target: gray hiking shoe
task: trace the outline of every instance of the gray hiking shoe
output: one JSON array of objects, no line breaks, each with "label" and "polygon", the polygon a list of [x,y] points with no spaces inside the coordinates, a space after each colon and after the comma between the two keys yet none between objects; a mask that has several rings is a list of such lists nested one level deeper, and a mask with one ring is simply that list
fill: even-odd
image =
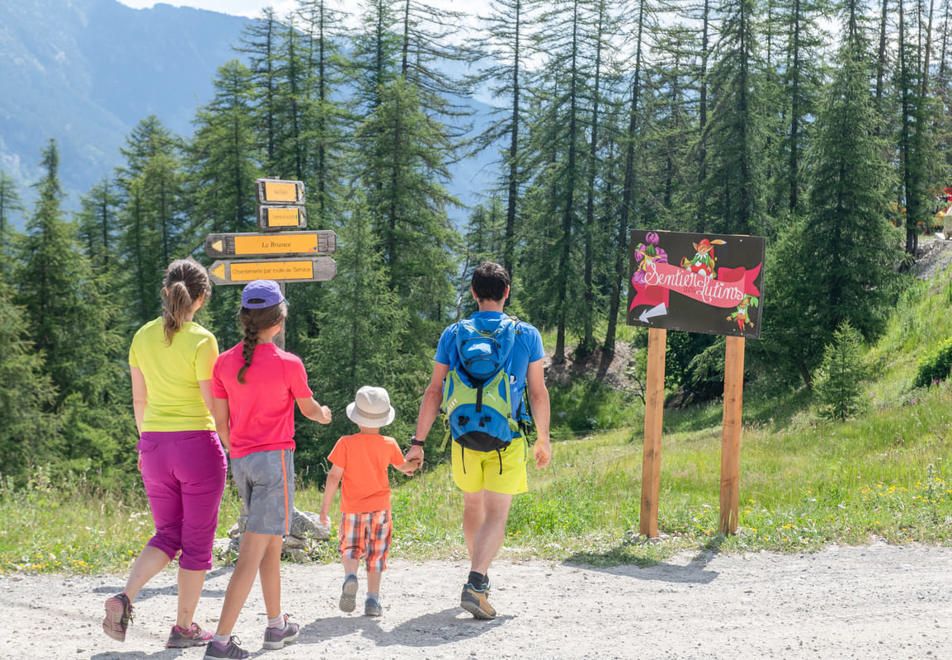
[{"label": "gray hiking shoe", "polygon": [[378,599],[369,597],[365,601],[365,616],[371,616],[378,617],[382,615],[382,608]]},{"label": "gray hiking shoe", "polygon": [[356,603],[356,595],[358,588],[358,581],[355,575],[348,575],[343,584],[339,604],[340,609],[345,612],[351,612],[355,609]]},{"label": "gray hiking shoe", "polygon": [[250,653],[240,647],[240,641],[237,636],[232,635],[226,644],[222,645],[214,641],[209,642],[205,650],[204,658],[213,658],[242,659],[250,657]]},{"label": "gray hiking shoe", "polygon": [[133,607],[129,599],[124,592],[108,598],[105,603],[105,615],[102,626],[105,633],[110,637],[118,641],[124,641],[129,623],[133,620]]},{"label": "gray hiking shoe", "polygon": [[470,612],[475,618],[486,620],[494,619],[496,615],[495,609],[489,604],[488,599],[489,589],[488,584],[485,589],[477,589],[468,583],[463,586],[460,604],[462,608]]},{"label": "gray hiking shoe", "polygon": [[289,621],[289,615],[285,614],[283,616],[285,624],[283,628],[273,627],[267,627],[265,633],[263,644],[264,648],[273,650],[282,648],[287,644],[293,643],[298,637],[300,625]]},{"label": "gray hiking shoe", "polygon": [[213,635],[211,632],[205,631],[194,622],[186,629],[182,628],[178,625],[174,625],[169,636],[166,646],[170,648],[184,648],[204,645],[211,641]]}]

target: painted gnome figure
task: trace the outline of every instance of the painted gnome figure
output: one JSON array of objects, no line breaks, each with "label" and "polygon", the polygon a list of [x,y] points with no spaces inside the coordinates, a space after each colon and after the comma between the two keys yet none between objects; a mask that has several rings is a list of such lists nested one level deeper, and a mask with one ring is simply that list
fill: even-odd
[{"label": "painted gnome figure", "polygon": [[746,323],[746,325],[754,326],[748,317],[748,309],[751,305],[755,307],[759,307],[759,300],[757,296],[745,295],[734,312],[727,317],[728,320],[736,322],[740,330],[743,331]]},{"label": "painted gnome figure", "polygon": [[690,260],[685,257],[681,259],[681,267],[692,272],[711,278],[716,278],[715,269],[716,259],[713,253],[713,249],[715,245],[722,245],[726,243],[722,240],[716,238],[712,241],[705,238],[700,241],[692,244],[696,251],[695,255]]}]

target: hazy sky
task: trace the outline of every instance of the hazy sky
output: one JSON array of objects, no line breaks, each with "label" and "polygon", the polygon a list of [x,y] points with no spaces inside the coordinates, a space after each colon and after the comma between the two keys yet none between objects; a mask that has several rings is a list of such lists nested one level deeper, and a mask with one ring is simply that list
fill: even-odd
[{"label": "hazy sky", "polygon": [[[187,6],[230,14],[251,17],[257,17],[263,7],[272,6],[279,18],[297,6],[297,0],[119,0],[119,2],[135,8],[142,8],[151,7],[159,2],[176,6]],[[429,4],[434,6],[460,9],[461,6],[471,13],[475,10],[487,13],[490,0],[467,0],[463,2],[456,0],[429,0]],[[352,8],[355,3],[344,0],[335,0],[338,6],[350,5]]]},{"label": "hazy sky", "polygon": [[[252,17],[259,15],[261,9],[268,6],[272,6],[278,15],[282,15],[297,5],[296,0],[158,0],[159,2],[176,6],[187,6],[214,11],[222,13]],[[147,8],[157,4],[157,0],[118,0],[123,4],[136,8]]]}]

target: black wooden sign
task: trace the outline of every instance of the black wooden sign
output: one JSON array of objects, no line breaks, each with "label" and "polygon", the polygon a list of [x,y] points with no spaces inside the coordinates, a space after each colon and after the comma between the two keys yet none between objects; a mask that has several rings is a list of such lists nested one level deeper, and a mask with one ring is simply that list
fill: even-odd
[{"label": "black wooden sign", "polygon": [[631,230],[629,247],[631,275],[628,302],[628,324],[692,332],[760,338],[762,301],[765,238],[739,235],[695,234],[661,231]]}]

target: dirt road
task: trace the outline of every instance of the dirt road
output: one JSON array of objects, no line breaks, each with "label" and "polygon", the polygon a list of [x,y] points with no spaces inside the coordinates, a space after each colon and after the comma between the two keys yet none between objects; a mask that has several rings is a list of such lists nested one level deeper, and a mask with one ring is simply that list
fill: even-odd
[{"label": "dirt road", "polygon": [[[303,627],[298,643],[282,650],[261,652],[265,658],[535,658],[952,658],[952,548],[874,545],[859,547],[832,547],[811,555],[749,554],[745,555],[685,554],[651,567],[624,566],[605,569],[541,561],[497,562],[492,569],[493,603],[501,615],[492,622],[477,621],[458,607],[459,592],[468,567],[459,562],[393,562],[382,583],[383,616],[377,620],[362,616],[363,575],[357,612],[345,615],[336,608],[341,578],[339,565],[283,566],[284,606]],[[152,582],[135,602],[135,619],[125,643],[114,642],[101,632],[102,601],[121,588],[124,577],[0,576],[0,618],[6,631],[0,638],[0,658],[199,659],[201,649],[164,650],[175,607],[175,573],[167,570]],[[263,605],[256,585],[235,630],[248,650],[260,654],[264,623]],[[196,621],[213,629],[231,569],[216,568],[209,577]]]}]

